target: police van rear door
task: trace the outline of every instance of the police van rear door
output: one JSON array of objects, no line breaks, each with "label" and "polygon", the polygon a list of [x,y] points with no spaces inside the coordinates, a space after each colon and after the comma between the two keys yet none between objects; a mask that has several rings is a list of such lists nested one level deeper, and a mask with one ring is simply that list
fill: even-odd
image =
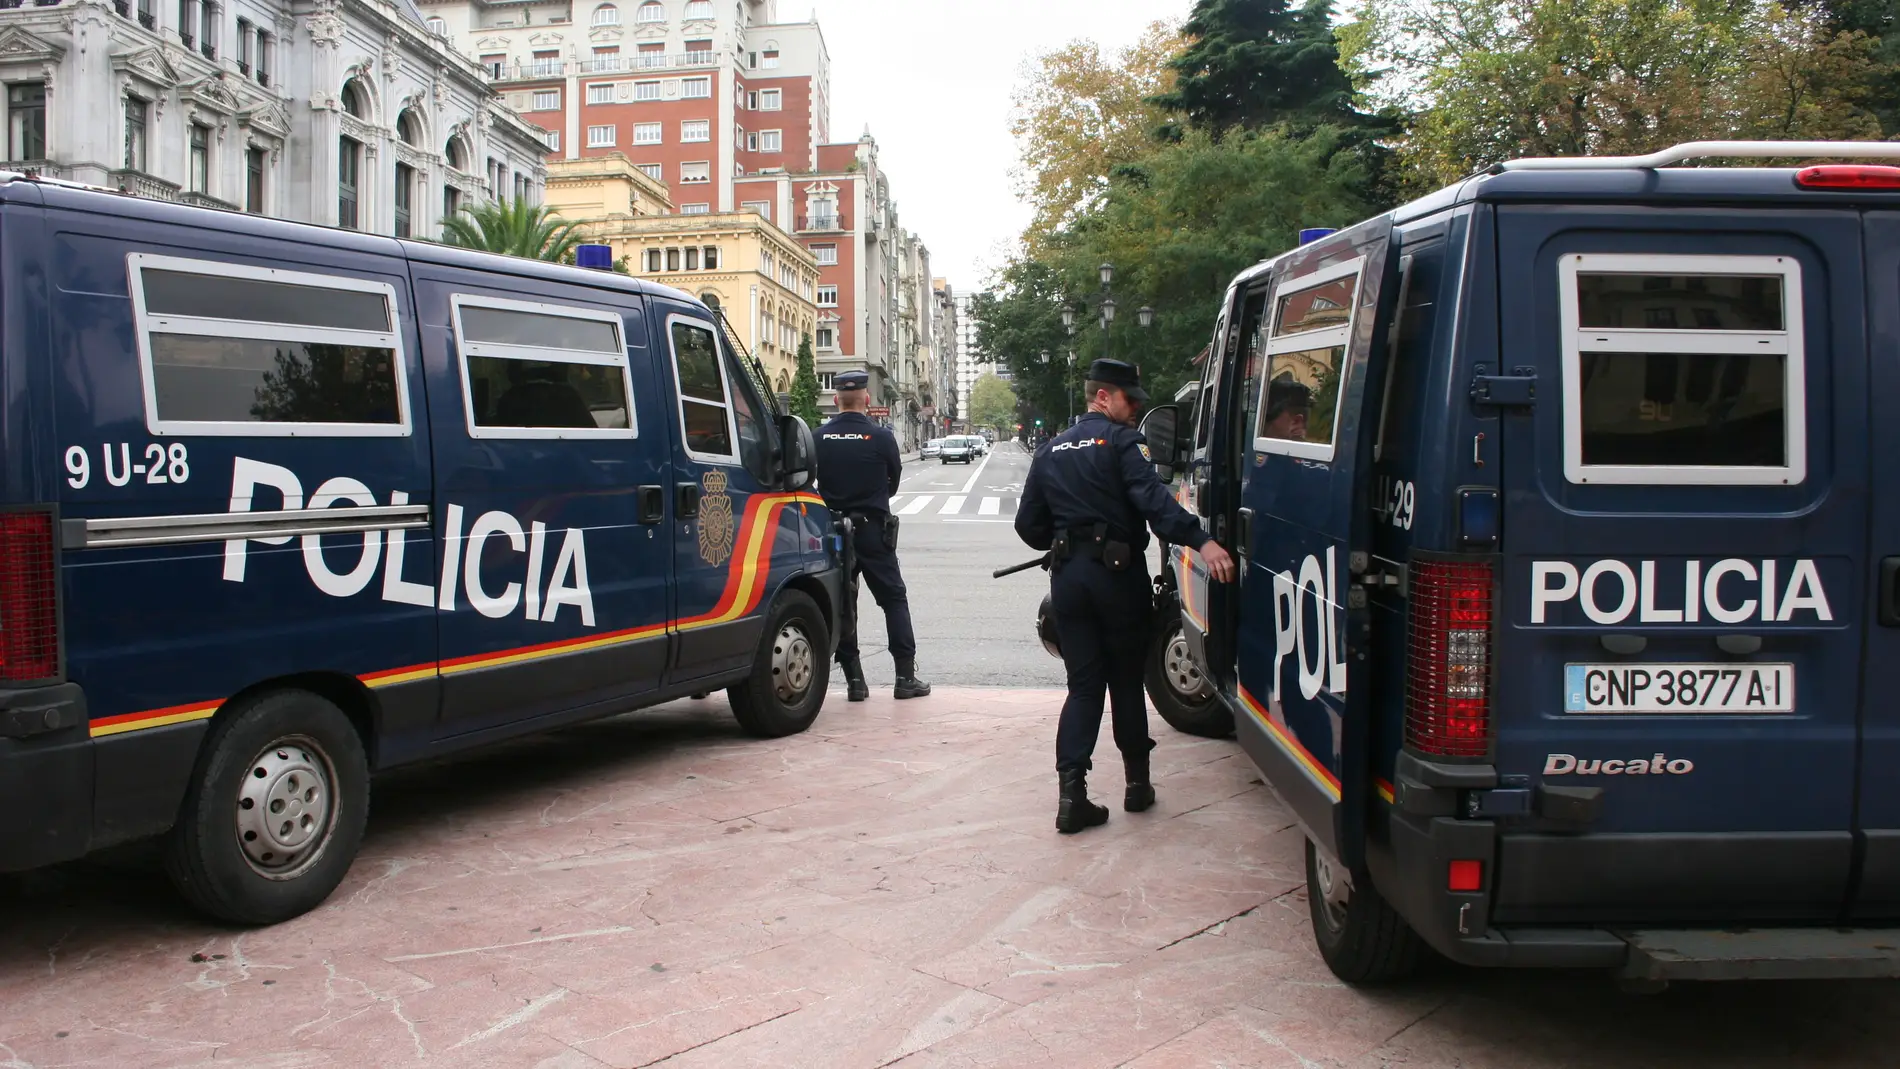
[{"label": "police van rear door", "polygon": [[1868,481],[1866,348],[1860,218],[1854,210],[1509,205],[1497,207],[1503,360],[1536,374],[1535,400],[1500,411],[1505,510],[1493,705],[1496,765],[1506,788],[1580,790],[1585,815],[1567,825],[1526,817],[1503,825],[1493,923],[1797,921],[1838,917],[1852,866]]},{"label": "police van rear door", "polygon": [[[1876,415],[1871,425],[1872,553],[1859,576],[1876,591],[1867,634],[1858,807],[1864,854],[1852,909],[1856,920],[1889,922],[1900,918],[1900,750],[1900,493],[1900,421]],[[1900,399],[1900,211],[1869,212],[1865,216],[1871,388],[1866,395],[1874,413],[1892,413]]]}]

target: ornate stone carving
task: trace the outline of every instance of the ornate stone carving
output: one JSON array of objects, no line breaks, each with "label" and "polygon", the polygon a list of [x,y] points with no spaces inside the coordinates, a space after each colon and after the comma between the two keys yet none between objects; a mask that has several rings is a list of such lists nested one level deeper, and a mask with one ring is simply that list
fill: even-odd
[{"label": "ornate stone carving", "polygon": [[392,33],[387,38],[380,58],[382,72],[386,81],[393,85],[397,79],[400,72],[401,60],[400,36]]},{"label": "ornate stone carving", "polygon": [[313,44],[322,47],[334,47],[341,41],[344,34],[344,24],[342,18],[333,12],[320,11],[304,18],[304,27]]},{"label": "ornate stone carving", "polygon": [[542,32],[531,35],[529,39],[531,44],[539,46],[556,45],[562,43],[564,39],[563,35],[559,33]]},{"label": "ornate stone carving", "polygon": [[367,144],[379,139],[381,132],[367,122],[345,113],[339,113],[338,117],[340,121],[342,132],[352,138]]},{"label": "ornate stone carving", "polygon": [[0,61],[10,62],[27,61],[56,62],[63,55],[64,49],[17,26],[10,26],[0,29]]}]

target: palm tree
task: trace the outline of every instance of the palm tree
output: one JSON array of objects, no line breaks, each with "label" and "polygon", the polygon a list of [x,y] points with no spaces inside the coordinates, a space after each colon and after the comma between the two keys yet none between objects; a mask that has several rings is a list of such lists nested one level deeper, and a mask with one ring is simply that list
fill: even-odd
[{"label": "palm tree", "polygon": [[585,241],[576,223],[563,221],[552,209],[517,198],[507,202],[484,202],[467,207],[443,223],[442,239],[445,244],[554,262],[564,262],[572,257],[574,248]]}]

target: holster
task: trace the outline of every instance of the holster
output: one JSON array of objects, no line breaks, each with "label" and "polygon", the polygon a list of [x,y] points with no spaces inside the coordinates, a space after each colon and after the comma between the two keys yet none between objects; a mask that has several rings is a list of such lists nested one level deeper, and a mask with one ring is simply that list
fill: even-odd
[{"label": "holster", "polygon": [[897,516],[887,514],[884,519],[883,534],[883,539],[887,548],[893,551],[897,549],[899,539],[900,521]]},{"label": "holster", "polygon": [[1078,557],[1091,557],[1101,560],[1107,569],[1114,572],[1125,571],[1135,563],[1136,555],[1130,542],[1110,539],[1107,524],[1098,524],[1087,528],[1078,528],[1057,532],[1051,550],[1055,561],[1059,562]]}]

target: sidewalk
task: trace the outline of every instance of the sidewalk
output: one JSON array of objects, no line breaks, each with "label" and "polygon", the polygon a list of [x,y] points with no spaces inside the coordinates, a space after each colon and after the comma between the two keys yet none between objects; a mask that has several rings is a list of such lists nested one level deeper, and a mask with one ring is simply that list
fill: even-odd
[{"label": "sidewalk", "polygon": [[[379,779],[364,856],[326,907],[277,928],[237,933],[191,915],[154,872],[73,867],[0,882],[0,1066],[177,1067],[227,1063],[276,1066],[717,1067],[1090,1069],[1242,1066],[1260,1069],[1523,1069],[1786,1065],[1796,1049],[1804,1069],[1887,1064],[1900,1038],[1900,1003],[1891,984],[1721,985],[1653,999],[1624,999],[1600,976],[1443,970],[1402,987],[1358,992],[1335,982],[1311,946],[1298,833],[1234,743],[1178,736],[1155,720],[1158,807],[1073,837],[1055,835],[1052,739],[1060,692],[961,689],[898,704],[884,690],[862,705],[833,698],[809,733],[773,742],[741,737],[723,700],[683,702]],[[1105,731],[1093,793],[1118,803],[1118,768]]]}]

